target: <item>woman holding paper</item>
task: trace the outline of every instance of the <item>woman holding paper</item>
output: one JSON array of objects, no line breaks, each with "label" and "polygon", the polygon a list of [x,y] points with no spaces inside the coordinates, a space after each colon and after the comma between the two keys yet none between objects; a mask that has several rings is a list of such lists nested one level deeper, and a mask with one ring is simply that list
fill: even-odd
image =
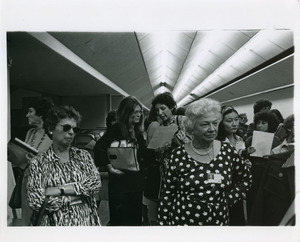
[{"label": "woman holding paper", "polygon": [[[115,142],[113,141],[121,142],[121,146],[126,146],[133,143],[136,148],[136,156],[139,167],[139,171],[132,171],[124,169],[119,169],[111,163],[107,156],[103,163],[107,165],[108,173],[108,192],[109,198],[110,226],[138,226],[142,225],[142,193],[144,186],[144,179],[143,162],[145,146],[145,143],[142,126],[143,122],[143,108],[140,102],[135,97],[129,96],[123,99],[120,103],[117,112],[117,122],[106,132],[106,138],[103,142],[105,143],[105,149],[108,150]],[[123,164],[125,163],[126,158],[125,156]]]},{"label": "woman holding paper", "polygon": [[[253,133],[253,136],[249,137],[246,141],[246,147],[253,146],[256,150],[249,158],[252,164],[251,171],[253,178],[253,182],[252,186],[247,195],[247,200],[248,214],[251,214],[252,209],[257,193],[260,182],[266,165],[267,159],[263,158],[264,155],[269,155],[272,149],[280,144],[280,139],[276,136],[274,134],[279,124],[279,121],[275,115],[275,114],[268,110],[262,111],[255,114],[254,119],[254,125],[255,129]],[[254,135],[256,136],[254,140]],[[267,147],[269,147],[267,151]]]},{"label": "woman holding paper", "polygon": [[[271,133],[275,133],[280,122],[277,118],[275,114],[270,111],[263,111],[255,114],[254,119],[255,130],[257,131]],[[276,136],[274,136],[272,143],[272,149],[280,144],[280,139]],[[253,135],[246,140],[246,147],[247,147],[251,146]]]},{"label": "woman holding paper", "polygon": [[163,178],[165,166],[166,165],[171,151],[179,145],[189,142],[191,140],[186,136],[183,124],[183,116],[175,115],[176,111],[176,103],[171,93],[166,92],[156,96],[152,102],[152,107],[156,112],[157,118],[161,120],[161,123],[155,122],[151,123],[147,131],[148,154],[147,158],[148,168],[146,179],[146,184],[144,196],[148,209],[148,217],[150,225],[157,225],[157,208],[161,184]]},{"label": "woman holding paper", "polygon": [[30,173],[27,184],[29,205],[35,212],[32,218],[32,222],[34,222],[35,217],[45,201],[46,196],[49,196],[49,200],[46,206],[46,211],[42,218],[41,226],[91,226],[100,225],[100,220],[97,211],[97,206],[95,197],[95,193],[99,191],[101,184],[100,175],[95,165],[89,152],[70,146],[73,140],[75,135],[79,130],[78,126],[82,117],[73,107],[67,106],[55,106],[48,112],[47,121],[47,126],[53,142],[52,146],[44,153],[38,155],[31,160],[29,169]]},{"label": "woman holding paper", "polygon": [[170,160],[167,168],[159,205],[158,216],[160,225],[229,225],[229,212],[228,208],[244,197],[251,184],[251,176],[249,168],[245,162],[231,145],[226,142],[215,140],[217,136],[219,123],[221,120],[221,108],[220,103],[211,99],[205,98],[197,101],[189,105],[185,113],[186,117],[184,124],[187,132],[193,137],[191,142],[180,146],[172,151]]}]

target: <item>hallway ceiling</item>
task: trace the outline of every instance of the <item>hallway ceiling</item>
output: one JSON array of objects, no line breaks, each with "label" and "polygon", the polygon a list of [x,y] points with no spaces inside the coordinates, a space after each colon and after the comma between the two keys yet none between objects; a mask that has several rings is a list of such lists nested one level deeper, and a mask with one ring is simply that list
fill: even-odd
[{"label": "hallway ceiling", "polygon": [[199,98],[206,96],[214,97],[221,101],[232,99],[275,88],[293,85],[293,32],[289,30],[240,30],[212,31],[198,31],[134,32],[8,32],[7,37],[8,56],[12,59],[12,65],[10,69],[10,80],[11,88],[22,88],[62,96],[94,96],[106,94],[117,95],[132,95],[138,98],[146,107],[150,108],[153,97],[162,91],[171,91],[179,106],[185,105]]}]

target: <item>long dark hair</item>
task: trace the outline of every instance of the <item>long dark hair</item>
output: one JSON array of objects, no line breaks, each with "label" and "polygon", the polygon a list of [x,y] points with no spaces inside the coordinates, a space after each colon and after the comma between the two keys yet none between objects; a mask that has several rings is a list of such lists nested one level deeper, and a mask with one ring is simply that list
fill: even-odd
[{"label": "long dark hair", "polygon": [[[225,115],[229,114],[234,112],[235,113],[238,115],[239,115],[238,113],[233,107],[229,105],[226,105],[221,107],[222,120],[219,124],[218,133],[217,139],[223,141],[226,139],[227,135],[226,131],[225,130],[223,122]],[[241,136],[239,130],[237,130],[236,134],[240,136]]]},{"label": "long dark hair", "polygon": [[[140,106],[143,111],[143,109],[142,104],[134,97],[130,96],[126,96],[120,103],[117,112],[117,122],[120,123],[121,127],[122,136],[130,138],[129,129],[129,119],[130,117],[134,112],[136,106]],[[139,135],[142,134],[143,130],[143,112],[140,119],[138,123],[134,125],[134,130],[138,136]]]}]

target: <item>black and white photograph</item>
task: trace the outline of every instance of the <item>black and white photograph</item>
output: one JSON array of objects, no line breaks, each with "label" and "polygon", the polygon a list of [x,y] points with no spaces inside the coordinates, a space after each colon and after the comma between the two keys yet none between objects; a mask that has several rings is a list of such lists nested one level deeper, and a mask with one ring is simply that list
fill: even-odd
[{"label": "black and white photograph", "polygon": [[207,0],[99,1],[94,0],[80,1],[5,1],[1,1],[1,102],[3,135],[2,142],[0,227],[1,241],[78,241],[86,240],[131,241],[299,241],[298,221],[299,181],[297,177],[296,148],[298,117],[297,96],[299,24],[299,0],[233,1]]}]

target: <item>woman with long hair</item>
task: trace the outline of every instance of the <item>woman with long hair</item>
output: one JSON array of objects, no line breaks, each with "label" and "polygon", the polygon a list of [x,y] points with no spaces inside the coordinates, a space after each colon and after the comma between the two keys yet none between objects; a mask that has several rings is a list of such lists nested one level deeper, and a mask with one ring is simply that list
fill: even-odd
[{"label": "woman with long hair", "polygon": [[108,183],[109,205],[110,219],[109,226],[138,226],[142,225],[142,194],[144,186],[143,157],[143,152],[145,148],[145,142],[143,134],[143,108],[140,102],[135,97],[129,96],[123,99],[120,103],[117,112],[117,122],[108,129],[106,134],[105,147],[106,151],[114,141],[123,141],[132,143],[137,149],[137,159],[140,169],[137,171],[122,170],[115,167],[110,162],[107,156],[104,162],[108,170]]},{"label": "woman with long hair", "polygon": [[[251,153],[255,152],[255,148],[251,147],[246,148],[245,143],[239,133],[239,115],[237,111],[230,105],[226,105],[221,107],[222,120],[219,125],[219,127],[217,139],[231,144],[237,150],[238,154],[244,158],[246,162],[248,157]],[[246,204],[246,200],[244,199],[239,201],[229,209],[230,225],[238,226],[241,225],[245,225],[247,221]],[[249,159],[247,163],[251,166]]]}]

